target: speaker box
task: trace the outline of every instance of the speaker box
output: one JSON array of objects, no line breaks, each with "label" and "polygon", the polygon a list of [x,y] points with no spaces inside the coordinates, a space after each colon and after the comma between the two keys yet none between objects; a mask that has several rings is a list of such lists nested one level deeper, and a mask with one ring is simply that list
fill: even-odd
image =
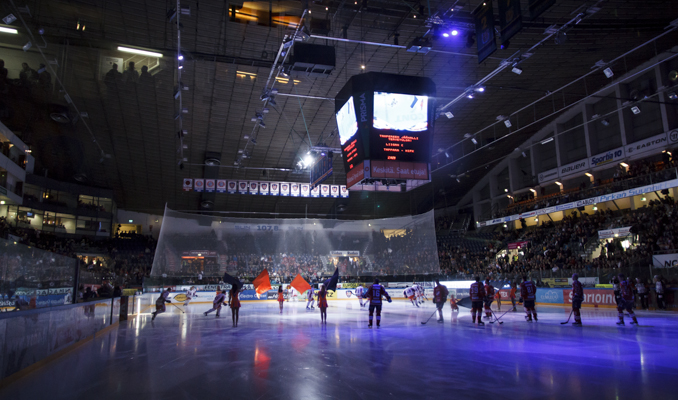
[{"label": "speaker box", "polygon": [[289,70],[290,75],[295,76],[324,77],[328,77],[336,66],[336,62],[335,47],[329,46],[299,42],[293,45],[293,53],[291,63]]}]

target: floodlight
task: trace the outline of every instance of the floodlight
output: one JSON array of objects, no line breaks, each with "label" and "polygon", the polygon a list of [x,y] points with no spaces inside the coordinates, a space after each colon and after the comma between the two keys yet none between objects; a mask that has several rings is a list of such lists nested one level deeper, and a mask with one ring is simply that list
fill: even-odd
[{"label": "floodlight", "polygon": [[640,108],[637,106],[633,106],[632,108],[631,106],[631,111],[635,114],[637,115],[638,114],[641,112]]},{"label": "floodlight", "polygon": [[507,120],[504,120],[504,123],[507,128],[510,128],[512,125],[509,119],[505,119]]},{"label": "floodlight", "polygon": [[32,47],[32,43],[30,41],[23,46],[23,51],[25,52],[31,48]]},{"label": "floodlight", "polygon": [[609,78],[613,77],[614,75],[614,74],[610,67],[606,68],[603,71],[606,77]]},{"label": "floodlight", "polygon": [[1,27],[0,28],[0,32],[12,34],[18,34],[18,30],[13,28]]},{"label": "floodlight", "polygon": [[444,153],[447,159],[448,157],[449,159],[450,155],[448,151],[446,151],[444,152]]},{"label": "floodlight", "polygon": [[472,141],[474,145],[477,145],[478,143],[476,139],[475,138],[471,138],[471,142]]},{"label": "floodlight", "polygon": [[602,121],[601,119],[601,124],[604,126],[608,126],[610,125],[610,121],[607,119],[603,119]]},{"label": "floodlight", "polygon": [[550,138],[544,139],[544,140],[539,143],[543,145],[544,145],[554,140],[554,138],[552,137],[548,137]]},{"label": "floodlight", "polygon": [[454,117],[453,113],[448,111],[449,112],[445,112],[444,115],[449,119],[453,118]]},{"label": "floodlight", "polygon": [[522,74],[523,70],[522,69],[517,67],[518,66],[515,66],[512,68],[512,72],[519,75]]},{"label": "floodlight", "polygon": [[457,36],[459,32],[457,31],[459,30],[454,29],[451,31],[451,35],[453,36]]},{"label": "floodlight", "polygon": [[155,57],[160,58],[164,56],[160,53],[150,51],[139,49],[122,46],[118,46],[116,50],[123,52],[136,54],[143,55],[151,57]]},{"label": "floodlight", "polygon": [[668,95],[669,99],[674,100],[678,99],[678,94],[677,96],[676,92],[672,92],[668,93]]}]

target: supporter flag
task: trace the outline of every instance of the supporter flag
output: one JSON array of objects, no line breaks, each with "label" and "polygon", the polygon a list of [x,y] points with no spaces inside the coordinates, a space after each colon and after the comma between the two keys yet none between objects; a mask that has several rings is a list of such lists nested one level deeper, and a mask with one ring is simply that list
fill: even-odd
[{"label": "supporter flag", "polygon": [[183,181],[183,190],[186,191],[191,191],[193,186],[193,180],[188,178],[185,178]]},{"label": "supporter flag", "polygon": [[334,274],[329,278],[323,282],[324,287],[328,290],[336,291],[337,287],[338,279],[339,275],[338,272],[338,268],[336,268]]},{"label": "supporter flag", "polygon": [[216,183],[216,191],[219,193],[225,193],[226,191],[226,180],[217,180]]},{"label": "supporter flag", "polygon": [[267,292],[267,291],[272,289],[272,288],[268,271],[265,269],[254,279],[253,284],[258,298],[260,298],[260,295]]},{"label": "supporter flag", "polygon": [[215,190],[215,180],[213,179],[206,179],[205,182],[205,191],[208,192],[214,192]]},{"label": "supporter flag", "polygon": [[224,273],[224,275],[222,279],[224,283],[231,284],[229,285],[235,286],[239,289],[243,287],[243,283],[241,282],[236,278],[232,276],[227,273]]},{"label": "supporter flag", "polygon": [[472,308],[471,299],[470,297],[466,297],[456,301],[456,304],[459,306],[466,308]]},{"label": "supporter flag", "polygon": [[303,293],[311,288],[311,287],[303,277],[299,274],[297,274],[297,275],[291,283],[291,286],[299,292],[299,293]]},{"label": "supporter flag", "polygon": [[194,188],[195,191],[198,192],[203,192],[204,188],[204,179],[195,179]]}]

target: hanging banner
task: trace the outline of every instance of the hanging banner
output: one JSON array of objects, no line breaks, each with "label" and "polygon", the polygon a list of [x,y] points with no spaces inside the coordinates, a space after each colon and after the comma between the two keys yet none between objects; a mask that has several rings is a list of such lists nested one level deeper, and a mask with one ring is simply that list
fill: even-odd
[{"label": "hanging banner", "polygon": [[475,21],[478,63],[481,63],[488,57],[497,50],[495,35],[493,10],[491,1],[486,2],[478,4],[480,5],[473,11],[473,16]]},{"label": "hanging banner", "polygon": [[300,189],[300,184],[296,183],[291,183],[290,186],[290,193],[292,197],[299,197]]},{"label": "hanging banner", "polygon": [[348,198],[349,196],[349,192],[346,186],[347,185],[341,185],[340,188],[340,194],[342,198]]},{"label": "hanging banner", "polygon": [[267,182],[260,182],[259,185],[259,193],[262,195],[268,195],[269,193],[269,183]]},{"label": "hanging banner", "polygon": [[301,187],[301,197],[309,197],[310,195],[310,185],[306,184],[302,184]]},{"label": "hanging banner", "polygon": [[608,151],[604,153],[598,154],[590,158],[590,167],[594,168],[609,164],[613,164],[619,161],[625,157],[624,148],[619,146],[619,148]]},{"label": "hanging banner", "polygon": [[504,45],[516,34],[522,29],[522,20],[521,5],[519,0],[498,0],[498,8],[500,23],[501,43]]},{"label": "hanging banner", "polygon": [[270,195],[273,196],[278,196],[279,194],[280,188],[280,184],[276,182],[272,182],[271,184],[270,182]]},{"label": "hanging banner", "polygon": [[258,182],[250,182],[249,185],[249,193],[254,195],[258,194],[258,189],[259,185]]},{"label": "hanging banner", "polygon": [[539,173],[538,178],[538,182],[541,184],[546,182],[550,183],[558,178],[558,168],[555,168],[550,170]]},{"label": "hanging banner", "polygon": [[331,197],[336,198],[340,197],[339,196],[339,185],[331,185],[330,191],[331,193]]},{"label": "hanging banner", "polygon": [[522,241],[518,242],[508,243],[508,248],[509,250],[516,249],[521,249],[527,247],[527,246],[529,242],[527,241]]},{"label": "hanging banner", "polygon": [[186,179],[183,179],[183,190],[186,191],[191,191],[192,189],[193,184],[193,180],[188,178],[184,178]]},{"label": "hanging banner", "polygon": [[213,179],[206,179],[205,182],[205,191],[208,192],[214,192],[215,190],[215,180]]},{"label": "hanging banner", "polygon": [[623,237],[627,236],[631,234],[630,231],[631,227],[630,226],[628,227],[615,228],[606,230],[600,230],[598,231],[599,237],[599,239],[604,239],[618,237]]},{"label": "hanging banner", "polygon": [[659,255],[652,255],[653,263],[654,268],[673,268],[678,266],[678,254],[663,254]]},{"label": "hanging banner", "polygon": [[538,17],[551,6],[555,3],[555,0],[528,0],[528,8],[530,12],[531,21]]},{"label": "hanging banner", "polygon": [[572,175],[577,174],[583,174],[589,167],[589,159],[585,159],[559,167],[559,175],[561,178]]},{"label": "hanging banner", "polygon": [[237,182],[235,181],[228,181],[227,186],[227,192],[230,194],[235,194],[237,191]]},{"label": "hanging banner", "polygon": [[248,192],[248,182],[239,181],[238,184],[238,190],[240,194],[247,194]]},{"label": "hanging banner", "polygon": [[226,191],[226,180],[217,180],[216,183],[216,191],[219,193],[225,193]]},{"label": "hanging banner", "polygon": [[197,192],[203,192],[204,188],[204,179],[195,179],[194,190]]},{"label": "hanging banner", "polygon": [[290,184],[288,183],[281,183],[280,186],[280,195],[283,196],[289,196],[290,192]]},{"label": "hanging banner", "polygon": [[318,198],[320,194],[320,188],[319,186],[315,186],[310,192],[312,198]]},{"label": "hanging banner", "polygon": [[321,197],[329,197],[330,194],[329,185],[324,184],[320,186],[321,192]]}]

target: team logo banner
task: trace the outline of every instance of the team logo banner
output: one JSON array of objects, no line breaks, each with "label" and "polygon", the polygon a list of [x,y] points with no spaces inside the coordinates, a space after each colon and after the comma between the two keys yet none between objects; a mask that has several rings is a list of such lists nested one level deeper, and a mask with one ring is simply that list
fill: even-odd
[{"label": "team logo banner", "polygon": [[205,182],[205,188],[206,192],[214,192],[215,190],[215,180],[213,179],[206,179]]},{"label": "team logo banner", "polygon": [[267,182],[261,182],[259,185],[259,191],[261,195],[268,195],[269,193],[269,183]]},{"label": "team logo banner", "polygon": [[249,185],[249,193],[254,195],[258,194],[258,189],[259,185],[258,182],[250,182]]},{"label": "team logo banner", "polygon": [[270,195],[273,196],[277,196],[279,195],[280,185],[279,183],[275,182],[270,184]]},{"label": "team logo banner", "polygon": [[280,186],[280,195],[283,196],[289,196],[290,192],[290,184],[288,183],[281,183]]},{"label": "team logo banner", "polygon": [[320,194],[320,186],[316,186],[310,191],[311,197],[316,198],[318,198]]},{"label": "team logo banner", "polygon": [[235,181],[228,181],[227,186],[227,190],[229,194],[235,194],[237,191],[237,182]]},{"label": "team logo banner", "polygon": [[324,197],[329,197],[330,193],[330,189],[329,185],[327,185],[323,184],[322,186],[321,184],[321,196]]},{"label": "team logo banner", "polygon": [[310,185],[306,184],[302,184],[301,187],[301,197],[309,197],[310,193]]},{"label": "team logo banner", "polygon": [[195,179],[194,190],[197,192],[203,192],[204,188],[204,179]]},{"label": "team logo banner", "polygon": [[186,191],[192,191],[193,181],[192,179],[185,178],[187,179],[183,179],[183,190]]},{"label": "team logo banner", "polygon": [[248,182],[238,182],[238,189],[240,194],[247,194],[248,192]]},{"label": "team logo banner", "polygon": [[346,186],[347,185],[341,185],[340,188],[340,194],[342,198],[348,198],[349,196],[349,192]]},{"label": "team logo banner", "polygon": [[331,197],[336,198],[340,197],[339,196],[339,185],[331,185],[330,192],[331,190]]},{"label": "team logo banner", "polygon": [[226,180],[217,180],[216,183],[216,191],[219,193],[225,193],[226,191],[226,184],[227,186]]},{"label": "team logo banner", "polygon": [[291,185],[290,183],[291,196],[294,197],[299,197],[300,185],[296,183],[292,183]]}]

